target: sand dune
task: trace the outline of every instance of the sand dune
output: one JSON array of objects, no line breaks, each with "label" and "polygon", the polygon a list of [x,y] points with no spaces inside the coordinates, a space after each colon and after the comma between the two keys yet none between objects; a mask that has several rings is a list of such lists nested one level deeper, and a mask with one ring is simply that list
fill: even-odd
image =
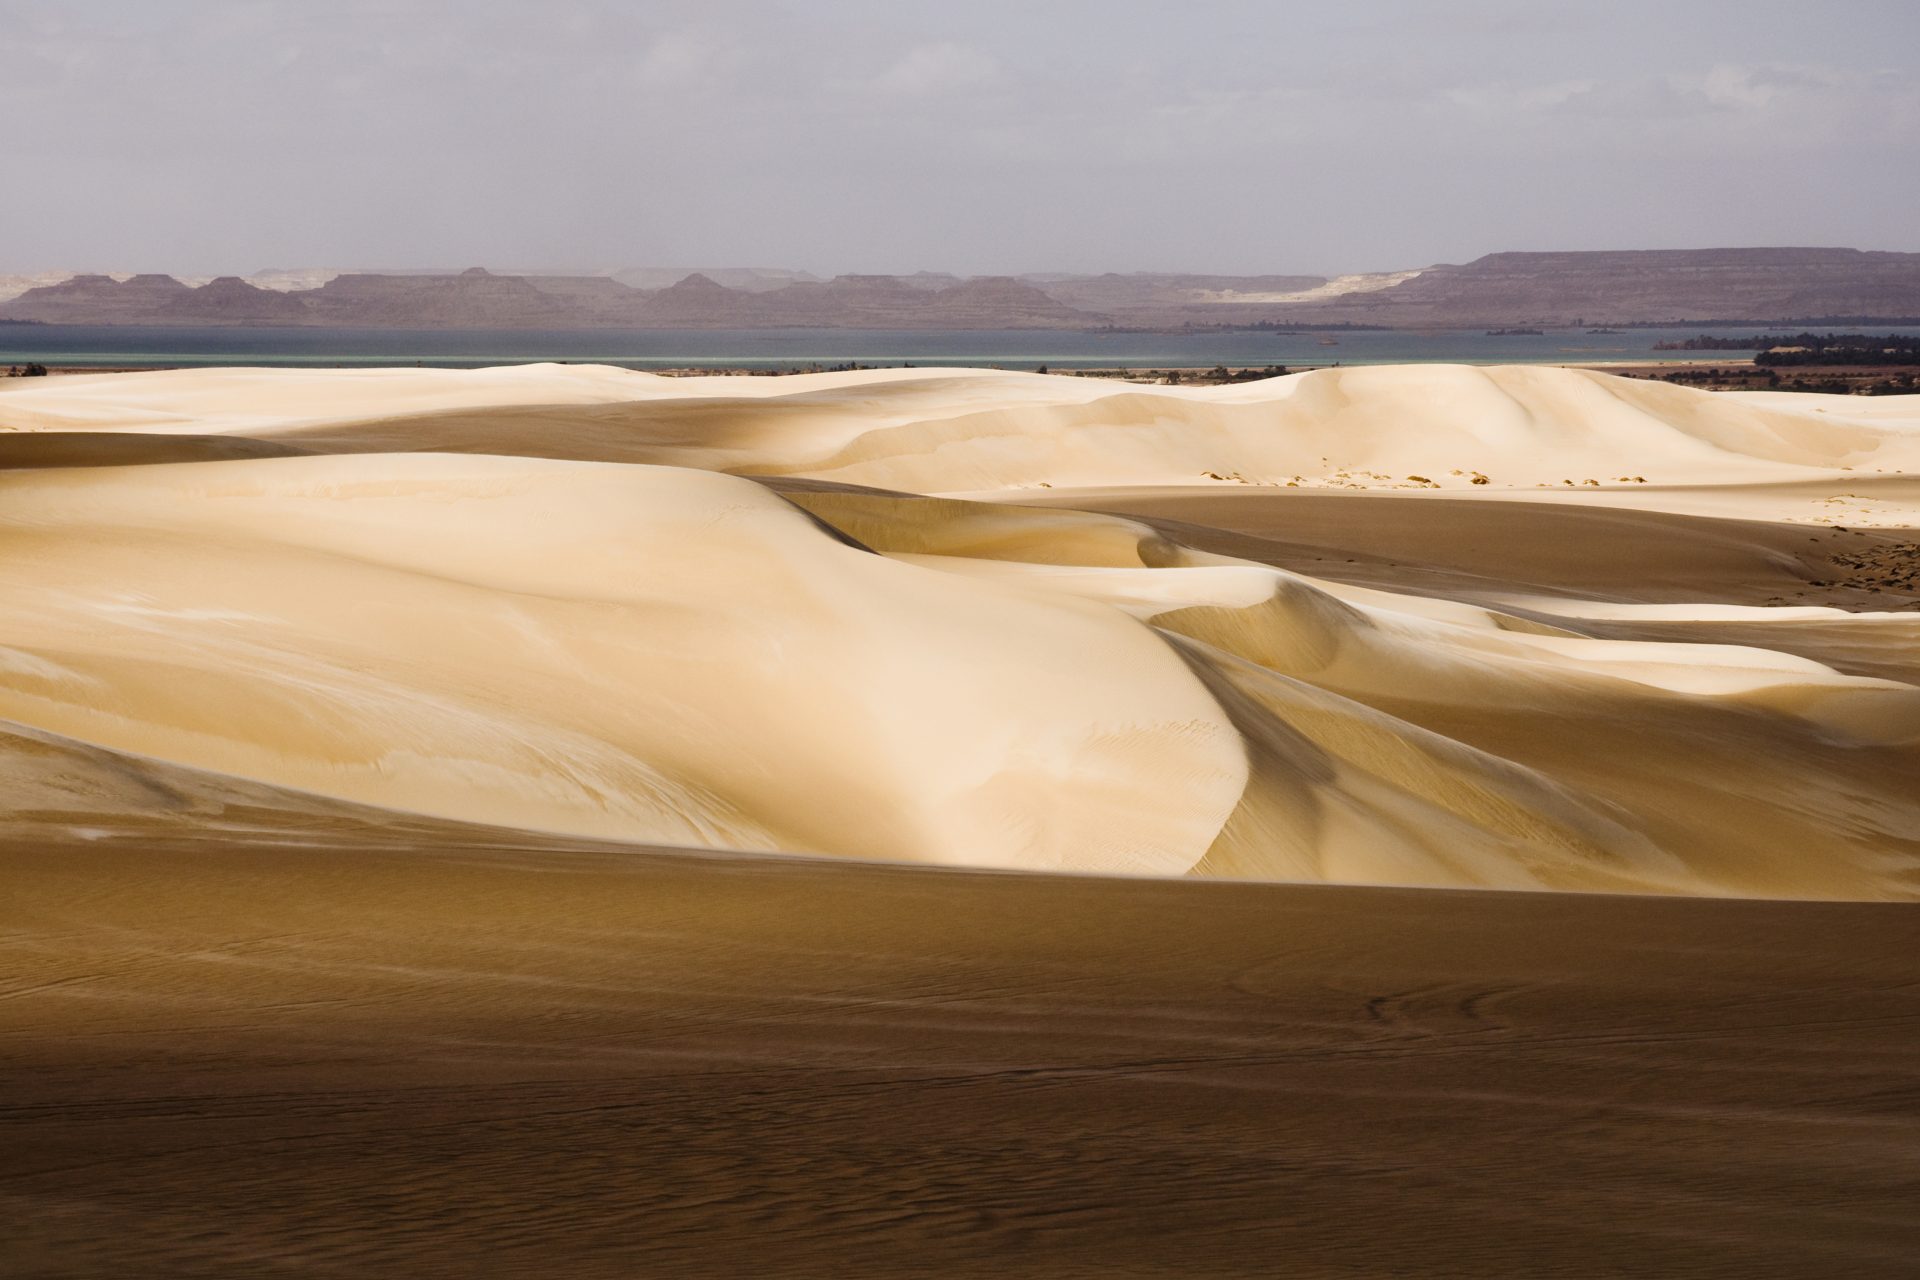
[{"label": "sand dune", "polygon": [[[1200,872],[1291,879],[1822,895],[1821,881],[1843,896],[1913,893],[1916,809],[1906,779],[1920,749],[1920,695],[1906,680],[1846,675],[1814,659],[1760,646],[1596,638],[1576,616],[1543,621],[1472,605],[1320,580],[1186,548],[1139,524],[1072,515],[818,490],[789,495],[869,545],[928,567],[1095,599],[1149,623],[1183,651],[1233,712],[1254,755],[1254,779]],[[1909,624],[1862,637],[1862,647],[1903,651],[1920,631]],[[1891,806],[1875,818],[1856,813],[1849,798],[1867,790]],[[1827,820],[1848,813],[1844,830]]]},{"label": "sand dune", "polygon": [[[298,794],[418,816],[639,843],[1017,868],[1403,884],[1856,898],[1920,893],[1920,691],[1910,659],[1915,630],[1898,614],[1750,609],[1738,583],[1809,584],[1839,538],[1899,560],[1900,535],[1606,513],[1539,486],[1556,473],[1610,475],[1606,495],[1640,504],[1711,489],[1722,503],[1776,504],[1781,485],[1862,485],[1859,468],[1920,465],[1920,419],[1829,397],[1737,399],[1563,369],[1342,369],[1217,389],[1120,389],[1097,381],[953,370],[694,380],[550,366],[482,371],[218,372],[79,378],[0,396],[0,446],[16,463],[0,494],[0,718],[106,750]],[[1458,515],[1412,565],[1386,555],[1405,514]],[[1007,505],[1006,499],[1137,512],[1154,520]],[[1419,490],[1399,496],[1329,492],[1365,483]],[[986,491],[995,503],[915,495]]]},{"label": "sand dune", "polygon": [[772,378],[668,378],[601,367],[545,365],[480,371],[380,370],[315,373],[193,371],[81,379],[0,395],[0,432],[88,431],[243,435],[313,452],[457,451],[664,464],[755,475],[804,476],[916,493],[989,494],[1026,487],[1164,486],[1203,483],[1500,493],[1562,489],[1661,509],[1667,491],[1845,480],[1852,486],[1920,466],[1920,410],[1840,396],[1720,395],[1584,371],[1539,367],[1408,366],[1325,370],[1255,383],[1208,388],[1151,387],[980,370],[887,370]]},{"label": "sand dune", "polygon": [[[395,455],[30,473],[1,482],[4,717],[120,750],[409,812],[649,842],[1005,865],[1181,872],[1200,857],[1245,783],[1244,753],[1224,714],[1172,651],[1113,611],[935,574],[847,546],[759,485],[698,472],[512,459]],[[1061,682],[1054,673],[1073,664],[1085,678]]]},{"label": "sand dune", "polygon": [[1903,1275],[1909,1272],[1920,806],[1920,401],[1719,396],[1552,369],[1351,369],[1203,391],[964,370],[695,379],[544,366],[473,373],[207,371],[0,383],[0,1204],[0,1270],[11,1276],[825,1276]]}]

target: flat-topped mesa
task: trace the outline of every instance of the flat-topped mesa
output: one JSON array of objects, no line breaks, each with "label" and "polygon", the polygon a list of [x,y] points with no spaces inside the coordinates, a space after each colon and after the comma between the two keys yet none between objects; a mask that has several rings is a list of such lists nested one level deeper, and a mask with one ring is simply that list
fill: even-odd
[{"label": "flat-topped mesa", "polygon": [[1066,305],[1036,287],[1009,277],[977,277],[930,294],[931,305],[946,326],[957,328],[1030,327],[1080,327],[1104,321],[1106,317]]},{"label": "flat-topped mesa", "polygon": [[558,327],[580,322],[580,317],[562,301],[521,277],[496,275],[481,268],[473,268],[454,276],[399,276],[359,274],[340,275],[318,289],[290,296],[305,298],[319,323],[381,327],[456,328]]},{"label": "flat-topped mesa", "polygon": [[780,324],[815,327],[919,327],[919,313],[931,295],[896,278],[887,276],[846,274],[822,283],[796,283],[762,296],[769,314]]},{"label": "flat-topped mesa", "polygon": [[844,273],[834,277],[819,287],[827,289],[848,290],[876,289],[891,294],[903,294],[913,287],[897,276],[871,273]]},{"label": "flat-topped mesa", "polygon": [[593,325],[632,325],[648,294],[609,276],[570,276],[529,276],[525,278],[533,287],[579,315],[582,323]]},{"label": "flat-topped mesa", "polygon": [[931,291],[949,288],[964,282],[964,278],[950,273],[942,272],[920,271],[911,274],[894,278],[914,288]]},{"label": "flat-topped mesa", "polygon": [[0,306],[0,319],[24,319],[55,323],[109,323],[128,324],[161,322],[163,312],[172,302],[191,293],[193,289],[168,275],[141,274],[120,282],[105,274],[82,274],[57,284],[39,286]]},{"label": "flat-topped mesa", "polygon": [[271,324],[301,324],[311,313],[300,295],[256,287],[238,276],[222,276],[170,300],[159,314],[164,323]]},{"label": "flat-topped mesa", "polygon": [[1391,288],[1288,309],[1303,320],[1317,316],[1398,326],[1528,323],[1556,325],[1723,321],[1771,322],[1798,319],[1877,317],[1895,319],[1920,315],[1920,254],[1817,248],[1752,248],[1740,249],[1493,253],[1463,265],[1436,265]]},{"label": "flat-topped mesa", "polygon": [[1484,268],[1557,266],[1563,268],[1598,270],[1647,269],[1730,269],[1814,267],[1856,267],[1877,260],[1897,260],[1914,256],[1896,252],[1827,247],[1735,247],[1708,249],[1595,250],[1581,251],[1502,251],[1483,255],[1467,265]]},{"label": "flat-topped mesa", "polygon": [[1034,286],[1006,277],[975,278],[943,288],[926,288],[897,277],[845,275],[823,284],[796,284],[763,296],[769,312],[787,323],[796,325],[898,328],[971,329],[996,328],[1084,328],[1103,323],[1105,317],[1071,308]]},{"label": "flat-topped mesa", "polygon": [[726,287],[699,272],[647,297],[635,311],[641,324],[659,327],[746,328],[774,326],[939,329],[1089,327],[1104,318],[1063,305],[1035,287],[1005,277],[970,280],[939,288],[893,276],[846,274],[824,282],[801,281],[771,290],[753,292]]},{"label": "flat-topped mesa", "polygon": [[337,274],[307,289],[273,288],[302,306],[263,301],[240,290],[275,281],[222,278],[220,290],[201,296],[173,277],[83,275],[25,290],[0,306],[0,318],[74,324],[282,324],[469,329],[524,327],[1006,329],[1095,328],[1110,325],[1166,329],[1365,324],[1398,329],[1596,326],[1721,322],[1758,324],[1897,323],[1920,317],[1920,254],[1833,248],[1737,248],[1729,249],[1493,253],[1470,262],[1339,277],[1154,273],[959,277],[929,272],[900,275],[844,274],[822,282],[795,272],[732,270],[665,272],[635,269],[612,276],[511,275],[477,267],[441,275]]}]

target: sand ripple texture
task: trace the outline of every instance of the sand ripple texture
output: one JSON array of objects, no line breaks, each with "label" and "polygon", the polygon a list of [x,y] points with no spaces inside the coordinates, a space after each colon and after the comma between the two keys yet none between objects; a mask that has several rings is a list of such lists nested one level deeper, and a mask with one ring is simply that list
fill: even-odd
[{"label": "sand ripple texture", "polygon": [[[1866,899],[1920,894],[1920,614],[1908,611],[1920,408],[1835,397],[1718,395],[1567,370],[1434,367],[1334,370],[1218,389],[1154,388],[992,371],[902,370],[779,378],[668,378],[589,366],[477,371],[198,371],[63,378],[0,396],[0,795],[13,823],[75,831],[232,808],[316,816],[331,806],[631,843],[1019,869],[1387,884]],[[1875,584],[1820,575],[1824,561],[1875,566]],[[198,810],[181,795],[230,797]]]}]

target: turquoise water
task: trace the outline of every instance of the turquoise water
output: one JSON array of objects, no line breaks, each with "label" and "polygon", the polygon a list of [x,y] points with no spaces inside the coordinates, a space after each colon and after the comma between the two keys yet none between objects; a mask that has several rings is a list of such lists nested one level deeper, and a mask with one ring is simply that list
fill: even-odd
[{"label": "turquoise water", "polygon": [[[688,367],[790,369],[839,364],[1083,368],[1253,367],[1436,362],[1536,363],[1653,362],[1694,359],[1741,359],[1739,352],[1656,352],[1653,344],[1709,333],[1722,337],[1807,328],[1795,326],[1634,329],[1613,335],[1554,329],[1539,336],[1491,336],[1479,330],[1187,333],[1117,333],[1024,330],[951,332],[835,329],[715,331],[597,330],[431,330],[24,325],[0,323],[0,366],[37,362],[51,366],[104,365],[343,367],[396,366],[472,367],[540,361],[611,364],[638,369]],[[1864,327],[1869,332],[1920,335],[1920,328]]]}]

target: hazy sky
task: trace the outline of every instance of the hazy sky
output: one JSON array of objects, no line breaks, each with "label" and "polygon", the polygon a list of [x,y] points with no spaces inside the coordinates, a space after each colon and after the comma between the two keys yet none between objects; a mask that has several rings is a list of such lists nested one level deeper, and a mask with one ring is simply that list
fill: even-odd
[{"label": "hazy sky", "polygon": [[774,265],[833,271],[1187,270],[1232,272],[1369,270],[1467,260],[1489,250],[1787,244],[1920,250],[1920,0],[1583,0],[1579,2],[1139,0],[0,0],[0,271],[76,268],[208,272],[316,265]]}]

